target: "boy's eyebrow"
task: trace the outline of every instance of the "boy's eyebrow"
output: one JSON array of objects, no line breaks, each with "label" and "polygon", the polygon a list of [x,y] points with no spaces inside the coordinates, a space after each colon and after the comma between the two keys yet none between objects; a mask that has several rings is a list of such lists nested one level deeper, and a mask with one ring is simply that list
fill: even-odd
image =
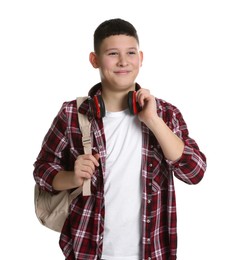
[{"label": "boy's eyebrow", "polygon": [[[106,52],[119,50],[119,48],[109,48],[104,51]],[[129,50],[134,50],[132,49],[137,50],[137,48],[135,47],[130,47],[126,49]]]}]

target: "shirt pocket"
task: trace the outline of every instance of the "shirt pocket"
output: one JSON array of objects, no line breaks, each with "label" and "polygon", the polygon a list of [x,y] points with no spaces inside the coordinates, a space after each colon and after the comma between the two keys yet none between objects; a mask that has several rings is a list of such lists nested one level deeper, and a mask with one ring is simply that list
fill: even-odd
[{"label": "shirt pocket", "polygon": [[154,157],[155,159],[153,164],[154,166],[152,173],[152,191],[156,193],[161,190],[166,190],[168,187],[168,181],[169,173],[167,165],[165,160],[163,154],[155,151]]}]

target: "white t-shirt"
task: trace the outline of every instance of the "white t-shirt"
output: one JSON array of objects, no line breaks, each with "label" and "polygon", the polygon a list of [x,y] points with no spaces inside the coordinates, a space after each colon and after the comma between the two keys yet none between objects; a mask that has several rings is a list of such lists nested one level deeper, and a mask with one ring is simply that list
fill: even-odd
[{"label": "white t-shirt", "polygon": [[141,177],[141,162],[142,140],[141,124],[137,116],[131,116],[128,110],[117,112],[107,112],[103,120],[106,140],[106,149],[107,153],[106,168],[104,179],[105,213],[104,235],[102,259],[109,260],[137,260],[141,259],[141,198],[142,194]]}]

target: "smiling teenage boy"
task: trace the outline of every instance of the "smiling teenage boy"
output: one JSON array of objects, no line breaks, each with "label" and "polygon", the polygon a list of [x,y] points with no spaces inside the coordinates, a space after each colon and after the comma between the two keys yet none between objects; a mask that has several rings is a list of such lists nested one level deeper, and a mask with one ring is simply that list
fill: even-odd
[{"label": "smiling teenage boy", "polygon": [[[179,110],[171,104],[155,97],[146,89],[140,87],[135,81],[143,62],[143,54],[139,49],[139,41],[137,33],[133,25],[123,19],[112,19],[104,22],[98,26],[94,34],[94,52],[90,53],[89,59],[94,68],[99,69],[101,81],[89,91],[89,97],[78,109],[75,100],[64,103],[47,134],[35,164],[34,176],[36,181],[42,189],[52,193],[64,190],[70,190],[82,186],[85,179],[91,179],[91,196],[84,196],[80,195],[72,202],[70,212],[62,230],[60,238],[60,244],[66,259],[137,260],[141,259],[172,260],[176,259],[177,240],[176,219],[176,206],[173,176],[189,184],[196,184],[201,180],[206,169],[206,159],[195,141],[189,137],[186,124]],[[82,138],[77,117],[77,109],[88,116],[91,123],[91,130],[93,155],[83,155]]]}]

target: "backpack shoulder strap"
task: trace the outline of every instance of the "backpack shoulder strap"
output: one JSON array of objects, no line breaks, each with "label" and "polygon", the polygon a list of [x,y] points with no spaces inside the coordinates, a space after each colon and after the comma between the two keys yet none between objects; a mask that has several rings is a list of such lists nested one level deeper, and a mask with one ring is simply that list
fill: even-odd
[{"label": "backpack shoulder strap", "polygon": [[[79,126],[82,133],[82,141],[85,155],[86,154],[90,154],[92,153],[91,144],[91,124],[86,115],[82,114],[78,112],[78,116]],[[90,196],[91,194],[91,181],[92,180],[88,179],[84,181],[83,188],[83,196]],[[80,106],[82,102],[83,102],[89,97],[77,97],[77,108],[78,110]]]}]

